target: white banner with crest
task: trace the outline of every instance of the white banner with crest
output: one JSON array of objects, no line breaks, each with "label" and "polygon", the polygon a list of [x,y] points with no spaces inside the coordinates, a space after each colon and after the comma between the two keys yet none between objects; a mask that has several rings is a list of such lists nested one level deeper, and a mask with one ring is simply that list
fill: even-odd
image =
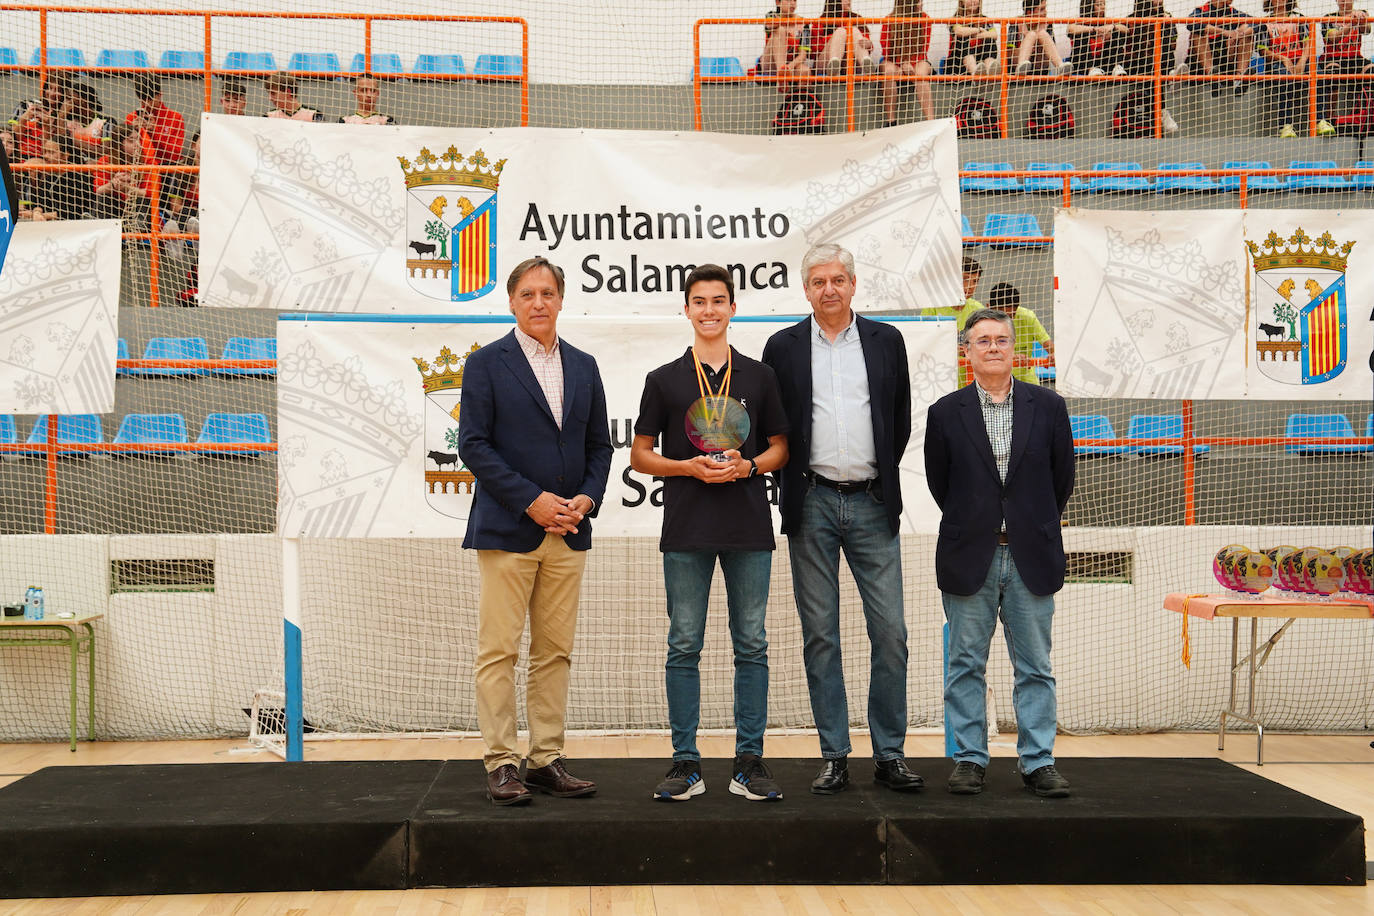
[{"label": "white banner with crest", "polygon": [[[287,537],[461,537],[465,530],[474,479],[457,454],[462,364],[469,352],[510,332],[511,317],[462,320],[372,316],[294,316],[278,322],[279,532]],[[673,317],[608,319],[564,315],[559,321],[560,337],[597,358],[607,397],[614,453],[608,488],[593,529],[600,536],[659,536],[662,518],[660,484],[629,468],[629,449],[645,376],[651,369],[678,357],[691,342],[690,326],[680,313]],[[922,451],[927,407],[954,386],[953,328],[947,319],[895,318],[907,345],[912,385],[912,438],[901,467],[905,530],[934,532],[940,517],[925,483]],[[741,353],[758,358],[768,337],[796,318],[735,319],[730,328],[731,344]],[[452,384],[428,384],[439,373],[454,377]]]},{"label": "white banner with crest", "polygon": [[1059,391],[1066,396],[1179,399],[1367,400],[1371,393],[1370,359],[1374,341],[1370,310],[1374,297],[1374,269],[1367,255],[1374,250],[1374,212],[1359,210],[1118,211],[1066,209],[1055,215],[1055,335]]},{"label": "white banner with crest", "polygon": [[937,120],[858,134],[809,137],[525,128],[360,127],[208,114],[203,118],[200,289],[202,305],[333,312],[484,315],[506,313],[505,280],[513,265],[541,254],[567,271],[567,310],[587,314],[655,314],[682,301],[682,280],[696,263],[720,263],[733,271],[741,304],[755,314],[784,314],[806,309],[797,267],[811,244],[839,243],[854,253],[868,310],[955,305],[962,301],[958,162],[953,121]]},{"label": "white banner with crest", "polygon": [[114,411],[117,311],[121,279],[121,232],[117,219],[18,223],[0,274],[0,412],[16,414],[108,413]]}]

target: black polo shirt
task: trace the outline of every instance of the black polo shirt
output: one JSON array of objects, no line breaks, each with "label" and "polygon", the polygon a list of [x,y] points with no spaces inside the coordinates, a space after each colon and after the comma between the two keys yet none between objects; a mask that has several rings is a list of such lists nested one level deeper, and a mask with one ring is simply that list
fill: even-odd
[{"label": "black polo shirt", "polygon": [[[724,550],[773,550],[775,545],[764,474],[723,484],[708,484],[689,476],[672,476],[664,479],[664,512],[660,551]],[[686,410],[701,396],[691,347],[679,358],[652,371],[647,375],[634,434],[656,437],[661,455],[674,460],[688,459],[704,453],[687,438],[685,423]],[[740,401],[750,418],[750,432],[738,450],[745,459],[754,458],[767,449],[769,436],[785,435],[790,429],[773,369],[731,349],[733,365],[729,395]],[[725,369],[719,375],[704,365],[712,391],[718,390]]]}]

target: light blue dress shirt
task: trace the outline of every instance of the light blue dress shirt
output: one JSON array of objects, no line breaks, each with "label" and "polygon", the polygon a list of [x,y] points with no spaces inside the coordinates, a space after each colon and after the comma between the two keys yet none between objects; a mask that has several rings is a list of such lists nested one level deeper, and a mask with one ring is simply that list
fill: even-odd
[{"label": "light blue dress shirt", "polygon": [[854,314],[851,309],[851,322],[831,343],[813,316],[811,320],[812,420],[811,451],[809,465],[812,472],[835,481],[860,482],[877,478],[878,474],[866,364]]}]

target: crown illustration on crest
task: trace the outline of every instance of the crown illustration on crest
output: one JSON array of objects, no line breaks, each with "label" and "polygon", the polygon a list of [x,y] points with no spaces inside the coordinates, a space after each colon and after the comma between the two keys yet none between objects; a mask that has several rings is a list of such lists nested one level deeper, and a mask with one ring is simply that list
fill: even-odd
[{"label": "crown illustration on crest", "polygon": [[412,357],[422,377],[423,388],[426,394],[440,391],[461,389],[463,380],[463,369],[467,357],[480,348],[475,342],[470,349],[460,357],[452,352],[448,346],[444,346],[432,363],[418,357]]},{"label": "crown illustration on crest", "polygon": [[1286,241],[1272,230],[1260,245],[1247,239],[1246,244],[1254,263],[1256,272],[1277,268],[1314,267],[1346,272],[1348,256],[1356,241],[1337,243],[1328,230],[1315,240],[1311,239],[1302,228],[1298,228]]},{"label": "crown illustration on crest", "polygon": [[436,156],[426,147],[422,147],[413,162],[405,156],[397,156],[398,161],[404,173],[407,189],[429,185],[458,185],[496,191],[499,183],[499,176],[507,160],[502,159],[492,165],[480,148],[465,158],[452,144],[443,154]]}]

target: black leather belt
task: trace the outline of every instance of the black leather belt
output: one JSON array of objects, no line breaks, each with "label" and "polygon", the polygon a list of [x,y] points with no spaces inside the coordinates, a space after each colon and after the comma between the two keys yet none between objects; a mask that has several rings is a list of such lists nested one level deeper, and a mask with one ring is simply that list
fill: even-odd
[{"label": "black leather belt", "polygon": [[806,476],[812,483],[829,488],[843,494],[851,494],[868,492],[873,488],[877,481],[873,479],[858,482],[834,481],[814,472],[807,472]]},{"label": "black leather belt", "polygon": [[1001,546],[1005,546],[1009,545],[1008,537],[1006,533],[999,533],[997,537],[997,544]]}]

